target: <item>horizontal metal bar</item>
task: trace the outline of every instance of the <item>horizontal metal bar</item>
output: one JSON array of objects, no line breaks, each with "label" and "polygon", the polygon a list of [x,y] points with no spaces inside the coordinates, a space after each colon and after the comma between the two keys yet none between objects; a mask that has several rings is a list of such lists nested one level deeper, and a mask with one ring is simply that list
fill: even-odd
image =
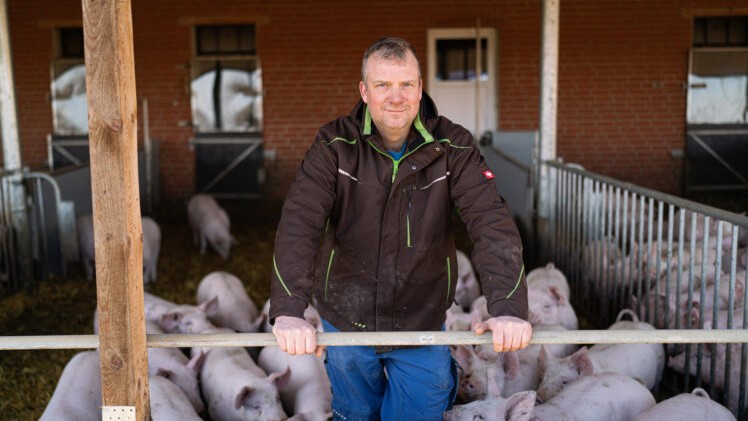
[{"label": "horizontal metal bar", "polygon": [[[537,331],[533,333],[531,344],[673,343],[748,343],[748,330],[740,329],[709,329],[705,330],[685,329],[669,329],[667,330],[588,330],[566,331]],[[318,345],[333,346],[471,345],[492,343],[490,332],[480,336],[468,331],[450,332],[354,332],[318,333],[317,338]],[[276,342],[273,333],[231,333],[229,334],[147,334],[147,347],[162,348],[189,347],[254,347],[275,346]],[[0,337],[0,350],[67,349],[92,349],[98,347],[98,335],[48,335],[46,336],[8,336]]]},{"label": "horizontal metal bar", "polygon": [[545,165],[595,180],[603,182],[612,186],[621,188],[660,201],[672,204],[679,207],[694,211],[738,225],[742,227],[748,227],[748,217],[714,207],[702,204],[665,193],[643,187],[627,182],[623,182],[619,180],[588,171],[579,169],[557,161],[544,161]]}]

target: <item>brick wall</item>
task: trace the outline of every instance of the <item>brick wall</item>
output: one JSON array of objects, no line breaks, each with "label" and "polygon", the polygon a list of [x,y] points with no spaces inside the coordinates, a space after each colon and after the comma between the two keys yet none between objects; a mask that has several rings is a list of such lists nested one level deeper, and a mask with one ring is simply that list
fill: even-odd
[{"label": "brick wall", "polygon": [[[181,0],[153,2],[137,0],[132,3],[138,98],[149,99],[151,135],[161,141],[161,170],[162,194],[168,198],[183,197],[193,192],[194,155],[187,143],[193,131],[182,123],[190,121],[189,85],[191,50],[191,22],[236,23],[238,18],[257,23],[258,50],[263,70],[265,131],[265,149],[275,149],[277,160],[267,163],[269,195],[283,197],[299,162],[320,124],[349,111],[357,100],[361,53],[371,42],[385,35],[403,36],[413,43],[425,65],[426,28],[475,26],[479,15],[481,26],[499,29],[499,125],[502,130],[532,130],[538,126],[540,44],[540,1],[509,0],[452,2],[448,1],[364,2],[313,1]],[[691,24],[687,11],[698,7],[721,8],[743,1],[632,1],[576,0],[561,2],[561,47],[558,118],[558,153],[568,161],[578,162],[592,170],[660,190],[678,192],[681,181],[682,161],[671,157],[670,150],[683,148],[685,119],[685,83]],[[52,55],[52,28],[61,24],[81,21],[81,1],[63,0],[8,0],[23,157],[25,164],[39,168],[47,161],[46,136],[52,130],[49,90],[49,66]]]}]

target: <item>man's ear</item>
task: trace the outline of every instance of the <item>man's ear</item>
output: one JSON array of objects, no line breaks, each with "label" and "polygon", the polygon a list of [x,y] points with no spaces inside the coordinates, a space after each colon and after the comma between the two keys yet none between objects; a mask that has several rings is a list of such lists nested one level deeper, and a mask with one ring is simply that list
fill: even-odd
[{"label": "man's ear", "polygon": [[368,103],[368,92],[367,92],[365,83],[362,81],[360,81],[359,84],[359,88],[361,97],[364,103]]}]

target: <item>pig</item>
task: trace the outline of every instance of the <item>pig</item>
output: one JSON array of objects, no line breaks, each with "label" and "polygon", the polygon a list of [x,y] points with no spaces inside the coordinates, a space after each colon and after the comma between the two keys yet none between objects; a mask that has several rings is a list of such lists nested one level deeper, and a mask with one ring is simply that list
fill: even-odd
[{"label": "pig", "polygon": [[[148,360],[149,376],[159,376],[167,379],[178,387],[182,392],[196,413],[201,414],[204,410],[204,404],[200,395],[198,381],[197,377],[205,358],[204,353],[197,352],[193,358],[187,358],[179,349],[173,348],[147,348]],[[146,324],[146,332],[150,334],[160,334],[164,333],[160,327],[149,320]]]},{"label": "pig", "polygon": [[[741,352],[742,344],[738,343],[732,344],[715,344],[716,356],[712,351],[710,346],[704,346],[703,351],[701,369],[702,381],[705,385],[713,380],[716,388],[726,396],[728,401],[728,407],[732,413],[737,414],[739,408],[740,388],[741,377],[739,373],[739,368],[741,364]],[[668,362],[668,366],[674,370],[682,373],[686,372],[685,365],[685,351],[669,358]],[[725,365],[727,358],[726,346],[730,346],[730,357],[729,366],[734,368],[731,372],[729,384],[729,392],[724,391],[725,377]],[[688,374],[697,376],[697,355],[695,350],[692,346],[691,350],[688,370]],[[712,360],[716,358],[716,370],[712,375],[711,370]],[[746,394],[745,398],[748,399],[748,389],[746,389]],[[744,381],[748,382],[748,376]]]},{"label": "pig", "polygon": [[[207,349],[206,358],[200,373],[203,394],[207,402],[210,419],[233,421],[237,420],[258,421],[272,421],[285,420],[287,417],[280,400],[279,389],[284,389],[288,383],[292,372],[287,366],[283,371],[267,374],[257,366],[245,349],[240,347],[216,347]],[[215,329],[209,333],[230,332],[230,329]],[[194,353],[198,348],[193,348]]]},{"label": "pig", "polygon": [[281,372],[288,367],[291,373],[288,383],[284,389],[280,391],[281,399],[287,413],[299,416],[306,421],[326,421],[332,417],[331,401],[332,397],[331,390],[331,385],[326,373],[322,359],[312,354],[300,355],[290,355],[275,346],[264,347],[258,357],[258,365],[266,372]]},{"label": "pig", "polygon": [[231,246],[237,244],[236,240],[230,233],[230,220],[228,215],[224,209],[209,195],[199,194],[192,197],[188,204],[188,209],[189,223],[192,230],[195,243],[199,248],[201,254],[205,253],[207,244],[210,244],[211,248],[225,260],[229,258]]},{"label": "pig", "polygon": [[470,346],[459,345],[450,349],[456,361],[461,368],[458,385],[458,397],[465,402],[483,399],[487,396],[487,391],[494,386],[499,392],[503,390],[506,378],[516,376],[518,369],[518,359],[514,353],[497,353],[492,350],[482,349],[476,350]]},{"label": "pig", "polygon": [[102,403],[100,361],[98,351],[85,351],[77,354],[68,362],[63,371],[53,394],[47,406],[41,416],[40,421],[94,421],[101,420],[101,407]]},{"label": "pig", "polygon": [[464,312],[463,308],[456,303],[453,303],[451,307],[446,311],[445,328],[446,331],[469,331],[472,325],[471,320],[471,314]]},{"label": "pig", "polygon": [[637,381],[627,376],[617,373],[602,373],[584,377],[571,384],[547,402],[535,406],[530,421],[629,421],[654,405],[655,399],[647,388]]},{"label": "pig", "polygon": [[570,330],[578,330],[578,320],[575,312],[568,298],[564,295],[562,290],[555,286],[551,286],[544,289],[528,289],[529,321],[532,325],[545,324],[559,324]]},{"label": "pig", "polygon": [[218,300],[214,298],[197,306],[189,305],[181,305],[168,301],[149,293],[144,292],[144,300],[145,318],[156,323],[165,331],[169,333],[199,333],[216,327],[207,319],[216,313],[218,306]]},{"label": "pig", "polygon": [[538,290],[546,289],[553,286],[568,300],[570,297],[570,291],[567,279],[563,273],[555,267],[554,263],[550,262],[543,267],[536,268],[527,273],[526,280],[529,290],[535,289]]},{"label": "pig", "polygon": [[77,218],[76,225],[76,229],[79,248],[80,259],[83,266],[86,278],[89,282],[94,279],[95,269],[95,246],[93,226],[93,218],[91,214],[87,214]]},{"label": "pig", "polygon": [[671,421],[736,421],[735,416],[726,408],[718,403],[711,400],[707,392],[701,388],[696,388],[690,393],[683,393],[663,401],[648,409],[636,417],[633,421],[660,421],[664,420]]},{"label": "pig", "polygon": [[444,421],[473,421],[477,420],[488,421],[530,421],[535,403],[535,391],[523,391],[512,395],[508,398],[492,397],[488,399],[475,401],[467,404],[454,406],[452,409],[444,413]]},{"label": "pig", "polygon": [[456,285],[455,298],[456,303],[464,309],[468,309],[474,300],[481,295],[480,286],[478,282],[474,271],[468,256],[460,250],[456,250],[456,256],[458,277]]},{"label": "pig", "polygon": [[[662,344],[599,344],[589,348],[584,347],[570,356],[558,359],[551,356],[541,347],[539,359],[543,377],[537,391],[539,399],[546,401],[550,399],[564,388],[581,378],[597,373],[610,372],[620,373],[641,381],[647,388],[652,389],[660,380],[663,372],[665,355]],[[608,330],[626,329],[631,330],[655,330],[652,326],[643,322],[639,322],[630,310],[624,310],[634,317],[633,321],[620,320],[624,313],[620,313],[617,322]]]},{"label": "pig", "polygon": [[[531,345],[527,347],[511,353],[507,353],[504,358],[516,358],[517,362],[510,362],[506,364],[511,367],[517,366],[519,368],[505,374],[504,386],[500,393],[504,397],[508,397],[517,392],[528,390],[536,390],[540,384],[542,377],[542,372],[540,364],[540,359],[541,345]],[[545,351],[557,358],[562,358],[571,354],[577,349],[577,346],[570,344],[558,344],[556,345],[544,345]],[[533,327],[533,332],[542,331],[561,331],[566,330],[562,325],[538,325]]]},{"label": "pig", "polygon": [[194,409],[184,392],[171,381],[164,377],[156,375],[149,375],[149,383],[150,403],[151,419],[154,421],[201,421],[202,419]]},{"label": "pig", "polygon": [[608,285],[615,287],[628,285],[630,281],[635,280],[639,276],[638,271],[637,258],[639,249],[637,243],[631,242],[630,249],[628,254],[619,246],[614,238],[605,237],[605,238],[593,241],[587,244],[583,250],[583,272],[582,277],[584,281],[599,284],[606,281]]},{"label": "pig", "polygon": [[197,302],[201,304],[215,299],[219,300],[216,312],[209,318],[216,326],[230,328],[235,331],[245,333],[254,333],[259,331],[264,322],[264,318],[260,316],[257,307],[247,294],[243,284],[237,277],[227,272],[217,271],[208,274],[200,281],[197,291]]},{"label": "pig", "polygon": [[161,231],[158,224],[151,217],[142,217],[143,247],[143,279],[145,284],[157,280],[157,267],[160,250],[161,238]]}]

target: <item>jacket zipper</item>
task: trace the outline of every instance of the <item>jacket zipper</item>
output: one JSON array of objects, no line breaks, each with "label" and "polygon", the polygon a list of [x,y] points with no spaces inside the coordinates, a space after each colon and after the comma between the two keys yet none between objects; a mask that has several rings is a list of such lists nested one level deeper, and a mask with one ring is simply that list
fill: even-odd
[{"label": "jacket zipper", "polygon": [[417,147],[413,150],[408,152],[401,157],[400,160],[395,160],[392,156],[376,147],[371,140],[366,140],[372,148],[381,154],[387,157],[392,160],[393,164],[393,171],[391,179],[391,182],[394,182],[399,169],[400,162],[404,160],[407,157],[412,154],[425,145],[432,142],[427,141],[422,143]]},{"label": "jacket zipper", "polygon": [[449,298],[451,287],[451,263],[448,255],[446,259],[447,267],[447,280],[448,280],[446,297],[445,302],[445,306],[449,307]]},{"label": "jacket zipper", "polygon": [[412,209],[412,190],[406,188],[408,197],[406,217],[406,235],[407,237],[406,244],[408,248],[412,248],[413,246],[411,234],[410,218]]},{"label": "jacket zipper", "polygon": [[334,248],[330,254],[325,278],[324,297],[325,301],[327,301],[327,290],[330,273],[333,260],[335,252]]}]

